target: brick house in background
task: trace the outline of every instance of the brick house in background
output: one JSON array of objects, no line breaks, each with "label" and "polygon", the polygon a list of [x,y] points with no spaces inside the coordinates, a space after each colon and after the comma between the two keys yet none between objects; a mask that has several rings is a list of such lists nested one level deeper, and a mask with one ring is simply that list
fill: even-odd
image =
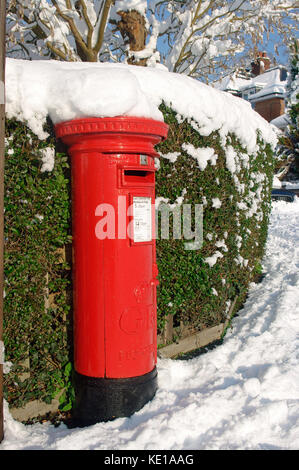
[{"label": "brick house in background", "polygon": [[280,65],[271,67],[270,60],[265,52],[259,52],[256,59],[251,65],[251,69],[236,72],[231,75],[227,76],[213,84],[214,87],[240,97],[250,102],[252,107],[263,117],[269,122],[276,120],[272,123],[283,129],[286,122],[284,119],[285,107],[285,95],[287,83],[287,71],[286,67]]}]

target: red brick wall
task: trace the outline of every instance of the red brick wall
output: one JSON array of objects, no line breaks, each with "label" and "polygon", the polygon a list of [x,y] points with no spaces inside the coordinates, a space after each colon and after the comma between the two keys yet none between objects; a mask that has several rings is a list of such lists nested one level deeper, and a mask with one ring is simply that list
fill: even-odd
[{"label": "red brick wall", "polygon": [[285,113],[285,105],[284,100],[285,99],[281,98],[276,97],[278,98],[272,98],[268,100],[262,101],[256,103],[254,108],[256,112],[257,112],[269,122],[275,118]]},{"label": "red brick wall", "polygon": [[253,61],[251,65],[252,67],[252,74],[255,76],[262,74],[270,68],[270,59],[268,58],[266,53],[260,53],[260,57],[258,57],[254,63]]}]

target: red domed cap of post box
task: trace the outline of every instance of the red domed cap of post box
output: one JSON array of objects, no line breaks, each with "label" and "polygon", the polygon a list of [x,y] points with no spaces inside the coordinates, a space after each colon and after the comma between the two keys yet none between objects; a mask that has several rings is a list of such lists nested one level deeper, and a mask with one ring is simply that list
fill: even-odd
[{"label": "red domed cap of post box", "polygon": [[87,146],[89,150],[97,149],[104,153],[135,153],[135,152],[147,154],[153,157],[159,157],[159,154],[155,151],[154,146],[167,137],[168,129],[168,125],[161,121],[141,117],[121,116],[102,118],[93,117],[73,120],[56,124],[55,129],[56,137],[61,138],[63,142],[72,147],[75,146],[74,150],[80,151]]}]

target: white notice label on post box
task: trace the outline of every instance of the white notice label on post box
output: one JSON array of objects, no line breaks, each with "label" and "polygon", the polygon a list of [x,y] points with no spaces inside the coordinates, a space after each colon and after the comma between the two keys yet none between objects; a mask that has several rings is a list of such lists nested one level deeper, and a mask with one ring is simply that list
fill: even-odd
[{"label": "white notice label on post box", "polygon": [[152,240],[152,225],[151,202],[151,197],[133,197],[133,216],[134,238],[134,242],[147,242]]}]

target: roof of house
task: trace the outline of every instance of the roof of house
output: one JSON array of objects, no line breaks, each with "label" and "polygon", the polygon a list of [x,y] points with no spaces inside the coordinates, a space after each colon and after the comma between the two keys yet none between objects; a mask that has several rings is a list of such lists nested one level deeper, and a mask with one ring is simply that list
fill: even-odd
[{"label": "roof of house", "polygon": [[286,113],[282,115],[277,117],[271,121],[269,122],[272,124],[279,128],[279,129],[284,130],[290,123],[290,121]]},{"label": "roof of house", "polygon": [[242,87],[248,84],[249,80],[245,78],[240,77],[237,72],[235,72],[230,75],[228,75],[213,83],[212,86],[222,91],[240,91],[241,87]]},{"label": "roof of house", "polygon": [[287,76],[281,72],[287,70],[282,66],[277,66],[271,68],[262,74],[252,77],[247,78],[235,72],[231,75],[229,75],[218,81],[213,83],[214,87],[220,90],[235,93],[242,93],[253,88],[257,88],[260,90],[255,93],[250,95],[249,100],[255,102],[265,98],[265,97],[269,98],[275,96],[284,96],[287,84]]}]

